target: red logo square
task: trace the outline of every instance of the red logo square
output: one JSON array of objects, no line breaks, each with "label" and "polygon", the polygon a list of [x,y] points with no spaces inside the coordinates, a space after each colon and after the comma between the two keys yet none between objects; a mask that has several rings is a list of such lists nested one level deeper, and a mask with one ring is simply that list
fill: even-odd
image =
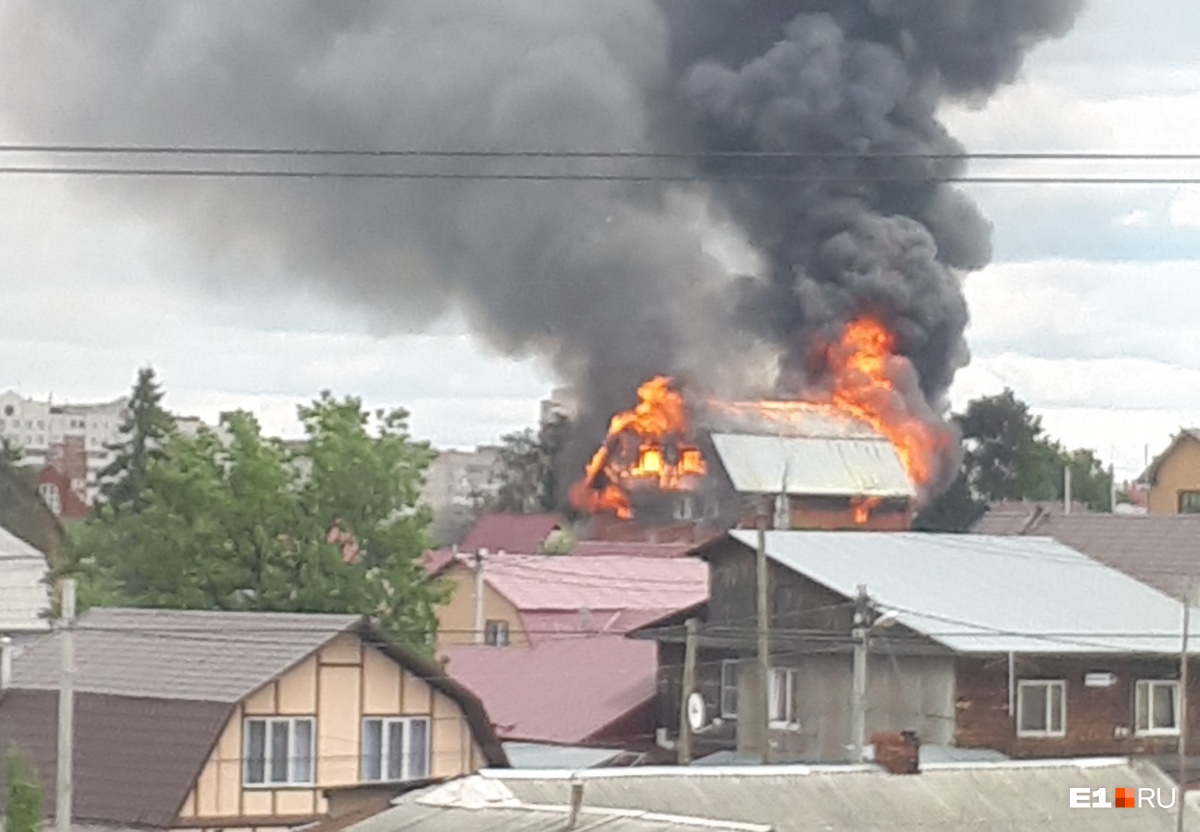
[{"label": "red logo square", "polygon": [[1115,808],[1136,808],[1137,805],[1135,788],[1116,788],[1114,791],[1114,804]]}]

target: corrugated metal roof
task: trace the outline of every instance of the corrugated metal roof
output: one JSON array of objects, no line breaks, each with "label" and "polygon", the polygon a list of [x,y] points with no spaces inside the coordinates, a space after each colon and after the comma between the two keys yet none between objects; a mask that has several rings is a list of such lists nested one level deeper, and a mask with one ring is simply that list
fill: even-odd
[{"label": "corrugated metal roof", "polygon": [[[929,766],[918,775],[900,776],[858,767],[675,768],[641,768],[550,773],[485,771],[482,776],[498,780],[525,804],[567,804],[573,774],[584,782],[584,806],[617,807],[771,825],[778,832],[890,832],[919,829],[923,832],[1015,832],[1034,829],[1061,832],[1164,832],[1175,829],[1175,812],[1148,808],[1131,811],[1088,811],[1069,808],[1069,788],[1162,788],[1167,799],[1174,784],[1154,766],[1134,760],[1082,760],[969,763]],[[1200,820],[1200,812],[1188,816],[1188,826]]]},{"label": "corrugated metal roof", "polygon": [[531,555],[489,555],[484,562],[484,579],[519,610],[630,610],[634,609],[659,610],[682,609],[706,599],[708,592],[708,567],[701,560],[686,558],[655,558],[614,556],[581,558],[566,556]]},{"label": "corrugated metal roof", "polygon": [[582,747],[520,742],[503,742],[503,747],[512,767],[523,769],[578,769],[593,768],[611,763],[625,753],[619,749]]},{"label": "corrugated metal roof", "polygon": [[869,424],[823,404],[791,401],[756,401],[752,402],[708,402],[699,421],[705,428],[718,433],[748,433],[761,435],[851,439],[881,439],[880,434]]},{"label": "corrugated metal roof", "polygon": [[718,457],[736,491],[743,493],[794,494],[831,496],[914,497],[916,492],[893,445],[884,438],[852,438],[788,437],[735,434],[713,434],[712,438]]},{"label": "corrugated metal roof", "polygon": [[983,534],[1040,536],[1049,537],[1086,554],[1174,597],[1184,597],[1192,576],[1200,575],[1200,515],[1133,515],[1054,513],[1029,508],[1025,511],[989,511],[971,531]]},{"label": "corrugated metal roof", "polygon": [[629,640],[619,635],[552,639],[531,649],[472,646],[453,647],[444,651],[449,660],[445,670],[480,697],[498,734],[506,739],[565,744],[588,743],[610,725],[648,706],[656,697],[657,649],[653,642]]},{"label": "corrugated metal roof", "polygon": [[[180,699],[235,703],[299,662],[341,632],[349,630],[362,621],[359,616],[232,612],[178,611],[95,608],[82,615],[75,630],[76,689],[81,692],[164,699]],[[14,688],[57,690],[59,675],[59,635],[39,639],[14,661]]]},{"label": "corrugated metal roof", "polygon": [[49,588],[46,582],[48,565],[44,554],[0,526],[0,634],[9,633],[42,632],[50,629],[50,622],[46,616],[50,608]]},{"label": "corrugated metal roof", "polygon": [[[348,828],[347,832],[494,832],[560,832],[567,828],[570,811],[566,804],[540,805],[521,803],[502,782],[478,776],[471,776],[441,786],[406,796],[395,807]],[[768,825],[718,821],[686,815],[669,815],[638,808],[597,808],[584,804],[573,827],[578,832],[696,832],[703,829],[712,832],[773,832]]]},{"label": "corrugated metal roof", "polygon": [[537,554],[549,535],[563,524],[563,518],[555,514],[514,515],[510,514],[491,514],[480,517],[459,546],[460,551],[473,553],[483,547],[492,552],[502,551],[521,554]]},{"label": "corrugated metal roof", "polygon": [[[1177,653],[1180,648],[1181,605],[1163,593],[1063,545],[1045,538],[908,533],[768,531],[767,552],[773,560],[849,598],[864,584],[879,609],[896,609],[901,623],[957,651],[968,653]],[[749,547],[756,546],[754,531],[733,531],[730,536]],[[1193,616],[1193,633],[1200,637],[1200,625]]]}]

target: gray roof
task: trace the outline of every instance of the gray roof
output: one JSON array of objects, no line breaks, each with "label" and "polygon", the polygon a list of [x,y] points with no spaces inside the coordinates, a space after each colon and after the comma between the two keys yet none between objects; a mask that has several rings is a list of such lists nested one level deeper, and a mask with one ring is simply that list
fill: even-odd
[{"label": "gray roof", "polygon": [[[302,660],[337,635],[361,623],[359,616],[239,612],[179,611],[96,608],[80,617],[75,634],[76,691],[138,697],[236,703]],[[32,644],[14,663],[13,687],[23,689],[57,690],[59,670],[59,634]]]},{"label": "gray roof", "polygon": [[1200,515],[1134,515],[1049,513],[1029,506],[1024,510],[989,511],[973,528],[976,533],[995,535],[1020,535],[1049,537],[1175,597],[1183,597],[1191,577],[1200,577]]},{"label": "gray roof", "polygon": [[[923,832],[1011,832],[1033,829],[1061,832],[1167,832],[1175,829],[1175,812],[1147,808],[1128,812],[1072,810],[1067,803],[1069,788],[1130,787],[1164,789],[1164,798],[1175,785],[1154,766],[1140,761],[1094,759],[929,765],[918,775],[899,776],[864,767],[654,768],[575,772],[583,782],[585,807],[620,807],[771,825],[776,832],[888,832],[919,829]],[[522,803],[564,805],[569,799],[571,772],[494,772],[482,774],[503,783]],[[1200,821],[1200,812],[1189,817],[1189,825]]]},{"label": "gray roof", "polygon": [[50,629],[50,622],[46,616],[50,608],[49,586],[46,582],[48,574],[48,564],[44,554],[0,526],[0,633],[20,633],[44,631]]},{"label": "gray roof", "polygon": [[[346,832],[489,832],[561,832],[568,827],[569,809],[566,804],[548,805],[527,804],[517,800],[503,783],[478,776],[471,776],[422,792],[408,795],[392,808],[347,828]],[[579,832],[739,832],[773,832],[768,825],[733,821],[719,822],[693,816],[658,813],[635,807],[598,808],[584,805],[574,828]]]},{"label": "gray roof", "polygon": [[502,746],[513,768],[528,769],[574,769],[593,768],[608,764],[627,753],[620,749],[607,749],[519,742],[503,742]]},{"label": "gray roof", "polygon": [[[895,610],[900,623],[960,653],[1177,653],[1180,647],[1181,604],[1155,589],[1048,538],[911,533],[768,531],[767,552],[771,559],[850,599],[863,584],[878,610]],[[755,531],[733,531],[730,536],[747,547],[755,546]],[[1200,645],[1200,615],[1193,618],[1194,645]]]},{"label": "gray roof", "polygon": [[736,491],[743,493],[795,494],[833,496],[862,496],[886,498],[909,498],[915,496],[915,490],[892,443],[878,435],[863,437],[796,437],[717,433],[712,438],[718,457]]}]

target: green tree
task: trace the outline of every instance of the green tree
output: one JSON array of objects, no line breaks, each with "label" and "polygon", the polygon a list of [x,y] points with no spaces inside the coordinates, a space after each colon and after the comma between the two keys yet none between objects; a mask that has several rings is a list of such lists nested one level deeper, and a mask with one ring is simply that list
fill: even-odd
[{"label": "green tree", "polygon": [[560,500],[559,461],[571,423],[563,416],[559,415],[543,424],[539,430],[528,429],[503,436],[500,451],[500,486],[494,497],[479,499],[480,510],[519,513],[549,512],[558,509]]},{"label": "green tree", "polygon": [[1064,470],[1069,466],[1072,473],[1072,499],[1098,511],[1111,510],[1111,474],[1091,450],[1068,451],[1046,434],[1041,420],[1008,388],[1000,394],[971,401],[963,414],[954,417],[962,435],[963,457],[958,476],[948,489],[919,514],[914,524],[918,529],[934,531],[966,531],[983,515],[989,503],[1004,501],[1051,501],[1064,499]]},{"label": "green tree", "polygon": [[99,502],[121,509],[128,509],[136,513],[143,508],[142,491],[146,484],[148,468],[162,455],[165,442],[174,429],[174,418],[162,406],[163,393],[152,368],[146,367],[139,371],[128,406],[128,416],[119,428],[122,439],[104,448],[115,456],[99,473]]},{"label": "green tree", "polygon": [[36,771],[18,747],[14,745],[9,748],[6,760],[6,791],[5,832],[40,832],[43,825],[43,793]]},{"label": "green tree", "polygon": [[202,430],[194,439],[174,434],[147,468],[141,509],[137,514],[105,505],[88,524],[74,546],[78,573],[90,600],[149,607],[343,613],[373,615],[391,635],[421,649],[437,625],[433,610],[442,595],[420,565],[429,517],[417,504],[420,479],[432,456],[427,446],[410,440],[405,410],[367,414],[358,399],[337,400],[325,392],[319,399],[299,411],[308,440],[291,446],[264,436],[254,418],[244,413],[223,414],[218,430]]}]

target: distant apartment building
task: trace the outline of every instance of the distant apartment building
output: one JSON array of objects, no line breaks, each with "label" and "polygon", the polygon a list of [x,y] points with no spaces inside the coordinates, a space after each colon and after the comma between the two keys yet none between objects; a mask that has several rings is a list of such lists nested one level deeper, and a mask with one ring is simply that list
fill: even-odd
[{"label": "distant apartment building", "polygon": [[71,501],[60,489],[64,486],[90,504],[95,495],[97,474],[111,461],[111,452],[105,447],[119,441],[121,425],[125,418],[128,398],[97,404],[57,404],[52,401],[26,398],[13,391],[0,392],[0,437],[21,450],[26,464],[52,468],[66,478],[61,485],[49,480],[42,483],[43,497],[52,509]]},{"label": "distant apartment building", "polygon": [[427,470],[422,492],[423,502],[432,510],[434,517],[431,533],[437,543],[445,546],[454,545],[473,523],[480,503],[497,494],[500,484],[500,448],[493,446],[481,446],[473,450],[441,450]]},{"label": "distant apartment building", "polygon": [[578,413],[579,407],[578,397],[571,388],[555,388],[548,399],[542,400],[540,404],[540,424],[544,426],[556,418],[574,419]]}]

